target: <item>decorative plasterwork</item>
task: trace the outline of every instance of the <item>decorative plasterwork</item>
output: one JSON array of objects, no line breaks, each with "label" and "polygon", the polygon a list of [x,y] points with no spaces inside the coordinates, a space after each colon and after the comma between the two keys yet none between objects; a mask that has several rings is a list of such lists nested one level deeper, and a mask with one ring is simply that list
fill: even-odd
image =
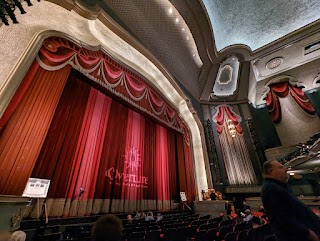
[{"label": "decorative plasterwork", "polygon": [[209,100],[213,100],[217,98],[218,97],[225,97],[232,96],[235,92],[237,90],[238,76],[240,67],[240,63],[238,59],[235,55],[231,55],[233,56],[229,56],[226,60],[221,63],[219,68],[217,77],[214,84],[213,89],[210,95]]},{"label": "decorative plasterwork", "polygon": [[[315,88],[320,88],[320,71],[319,71],[318,75],[314,78],[312,86]],[[320,68],[318,69],[320,70]]]},{"label": "decorative plasterwork", "polygon": [[275,58],[274,58],[270,60],[266,63],[266,68],[269,69],[274,69],[276,68],[282,64],[284,60],[282,57],[277,57]]}]

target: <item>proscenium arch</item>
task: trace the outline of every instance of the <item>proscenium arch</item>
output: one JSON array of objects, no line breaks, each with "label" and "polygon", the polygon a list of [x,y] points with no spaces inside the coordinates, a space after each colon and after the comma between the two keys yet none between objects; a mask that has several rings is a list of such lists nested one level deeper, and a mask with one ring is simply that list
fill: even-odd
[{"label": "proscenium arch", "polygon": [[[87,48],[95,49],[100,48],[111,55],[117,60],[140,74],[166,98],[177,110],[181,118],[184,120],[190,131],[195,173],[195,180],[197,188],[198,199],[202,200],[201,190],[208,189],[208,184],[205,166],[207,159],[207,155],[205,151],[204,132],[198,117],[190,105],[190,102],[177,87],[172,84],[173,80],[170,76],[165,74],[167,70],[157,67],[158,65],[148,59],[142,52],[123,40],[98,19],[94,20],[89,20],[52,3],[42,1],[29,9],[29,21],[25,26],[15,25],[9,27],[26,28],[24,31],[28,30],[27,41],[21,42],[19,38],[12,33],[6,35],[6,30],[1,32],[0,35],[4,34],[9,42],[14,46],[20,43],[22,51],[18,58],[12,60],[11,66],[15,66],[9,72],[0,79],[0,118],[2,115],[39,50],[44,39],[51,36],[63,37]],[[82,21],[82,35],[78,35],[80,30],[76,28],[75,32],[70,32],[65,24],[64,26],[59,25],[59,21],[54,21],[47,16],[53,16],[55,12],[59,12],[60,18],[66,23],[73,23],[76,21]],[[44,19],[41,23],[41,30],[34,26],[39,23],[39,19]]]}]

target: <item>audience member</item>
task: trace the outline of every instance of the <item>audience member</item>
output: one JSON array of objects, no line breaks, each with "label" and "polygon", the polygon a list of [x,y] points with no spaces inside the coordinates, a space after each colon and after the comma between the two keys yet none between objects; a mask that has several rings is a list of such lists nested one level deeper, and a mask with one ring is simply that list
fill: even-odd
[{"label": "audience member", "polygon": [[139,220],[142,219],[142,212],[141,214],[138,210],[137,212],[136,210],[135,215],[133,219],[135,220]]},{"label": "audience member", "polygon": [[260,205],[258,211],[258,212],[262,212],[260,213],[265,214],[265,210],[263,206],[264,205]]},{"label": "audience member", "polygon": [[264,181],[261,194],[264,207],[270,223],[275,231],[278,241],[300,241],[304,240],[315,241],[320,241],[320,220],[308,207],[289,191],[287,184],[288,179],[287,168],[277,161],[274,160],[265,162],[263,166]]},{"label": "audience member", "polygon": [[231,213],[231,205],[228,200],[227,202],[226,200],[225,204],[225,208],[227,215],[230,215]]},{"label": "audience member", "polygon": [[156,221],[158,222],[162,220],[163,218],[164,217],[160,214],[162,213],[157,213]]},{"label": "audience member", "polygon": [[13,241],[25,241],[26,239],[26,233],[23,231],[20,230],[13,232],[11,237]]},{"label": "audience member", "polygon": [[116,216],[114,215],[106,214],[108,215],[101,216],[93,225],[92,229],[92,233],[93,241],[119,241],[121,240],[122,232],[123,228],[121,220]]},{"label": "audience member", "polygon": [[253,219],[253,216],[250,209],[246,209],[244,212],[245,216],[243,220],[244,221],[248,222],[249,221]]},{"label": "audience member", "polygon": [[241,210],[246,211],[247,209],[251,210],[251,208],[249,204],[245,201],[243,201],[243,209]]},{"label": "audience member", "polygon": [[212,189],[210,195],[210,199],[212,200],[216,200],[216,194],[214,189]]},{"label": "audience member", "polygon": [[152,212],[148,212],[146,218],[145,216],[145,221],[151,221],[155,220],[153,216],[153,213]]},{"label": "audience member", "polygon": [[237,215],[240,216],[241,208],[241,206],[238,200],[234,197],[233,196],[233,200],[232,198],[234,208]]},{"label": "audience member", "polygon": [[133,223],[133,219],[131,214],[128,214],[127,217],[127,223]]}]

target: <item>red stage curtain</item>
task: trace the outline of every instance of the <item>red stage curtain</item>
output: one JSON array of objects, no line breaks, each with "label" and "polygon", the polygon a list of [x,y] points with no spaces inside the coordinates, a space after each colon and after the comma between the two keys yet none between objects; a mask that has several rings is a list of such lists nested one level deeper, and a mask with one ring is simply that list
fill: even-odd
[{"label": "red stage curtain", "polygon": [[14,97],[11,100],[0,120],[0,132],[11,116],[15,110],[21,99],[23,97],[31,82],[34,78],[39,68],[39,64],[35,60],[30,67],[15,93]]},{"label": "red stage curtain", "polygon": [[276,124],[280,123],[281,119],[281,110],[280,103],[278,97],[282,98],[286,97],[289,93],[298,105],[307,113],[311,115],[315,115],[315,110],[308,98],[304,93],[301,87],[292,86],[289,82],[279,82],[281,83],[276,83],[269,86],[270,90],[267,94],[266,99],[265,97],[267,107],[270,114],[272,118],[272,121]]},{"label": "red stage curtain", "polygon": [[[66,215],[70,216],[113,211],[128,211],[152,209],[170,209],[172,203],[179,195],[180,188],[187,192],[189,199],[194,198],[195,190],[193,167],[188,131],[183,123],[177,116],[176,111],[167,105],[160,95],[146,85],[136,76],[123,71],[123,68],[108,58],[100,58],[105,55],[100,51],[95,52],[82,49],[65,40],[63,41],[64,51],[57,54],[57,46],[46,42],[41,50],[42,64],[48,64],[51,71],[45,70],[35,62],[22,82],[0,123],[4,126],[0,133],[0,168],[3,175],[0,182],[0,194],[8,194],[21,195],[29,177],[50,179],[51,183],[47,200],[53,205],[48,209],[56,216]],[[72,66],[79,64],[94,76],[104,76],[104,80],[118,87],[119,93],[124,92],[144,108],[150,108],[160,121],[184,133],[174,132],[119,103],[91,86],[92,82],[82,75],[75,71],[70,72],[69,60]],[[99,68],[101,61],[108,67],[104,70]],[[45,49],[51,47],[52,52]],[[128,75],[124,83],[124,75]],[[84,189],[84,193],[80,193],[80,189]],[[121,80],[123,84],[118,86]]]},{"label": "red stage curtain", "polygon": [[[24,95],[21,99],[10,119],[6,124],[3,129],[0,136],[0,168],[2,176],[0,182],[0,193],[10,195],[21,195],[33,169],[43,143],[66,81],[72,66],[67,66],[57,72],[50,72],[43,69],[39,68]],[[14,97],[15,100],[20,97]],[[28,74],[25,78],[29,78]],[[22,94],[18,91],[18,95]]]},{"label": "red stage curtain", "polygon": [[[51,179],[51,184],[48,197],[53,198],[65,198],[64,215],[88,215],[93,208],[92,199],[110,200],[110,211],[133,211],[145,208],[156,209],[170,209],[172,201],[177,198],[179,191],[177,184],[178,171],[175,150],[178,145],[175,140],[178,135],[149,120],[106,96],[83,82],[75,75],[71,75],[63,92],[54,117],[33,172],[32,177]],[[180,181],[188,188],[190,196],[194,198],[194,190],[193,169],[191,161],[191,152],[189,147],[183,139],[182,134],[178,134],[181,141],[181,162],[186,169],[182,171],[186,177]],[[144,204],[142,200],[156,200],[156,205]],[[85,192],[79,197],[81,187]]]}]

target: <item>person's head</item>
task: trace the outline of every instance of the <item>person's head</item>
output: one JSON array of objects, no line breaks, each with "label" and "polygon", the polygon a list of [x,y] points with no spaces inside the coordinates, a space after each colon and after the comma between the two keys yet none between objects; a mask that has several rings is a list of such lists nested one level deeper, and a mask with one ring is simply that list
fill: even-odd
[{"label": "person's head", "polygon": [[265,178],[272,178],[279,181],[279,182],[286,183],[288,182],[289,176],[287,172],[287,168],[283,166],[280,162],[273,160],[269,161],[266,161],[263,165],[263,173]]},{"label": "person's head", "polygon": [[251,210],[249,209],[247,209],[243,212],[247,215],[251,214]]},{"label": "person's head", "polygon": [[122,232],[123,228],[121,220],[116,216],[115,215],[107,214],[108,215],[101,216],[94,224],[92,228],[92,236],[94,241],[119,241],[121,240]]},{"label": "person's head", "polygon": [[229,203],[228,199],[225,203],[228,204],[229,204]]},{"label": "person's head", "polygon": [[25,241],[26,239],[26,233],[20,230],[19,231],[15,231],[14,234],[13,232],[11,238],[15,241]]},{"label": "person's head", "polygon": [[130,221],[134,220],[133,219],[131,214],[128,214],[127,216],[127,220]]}]

